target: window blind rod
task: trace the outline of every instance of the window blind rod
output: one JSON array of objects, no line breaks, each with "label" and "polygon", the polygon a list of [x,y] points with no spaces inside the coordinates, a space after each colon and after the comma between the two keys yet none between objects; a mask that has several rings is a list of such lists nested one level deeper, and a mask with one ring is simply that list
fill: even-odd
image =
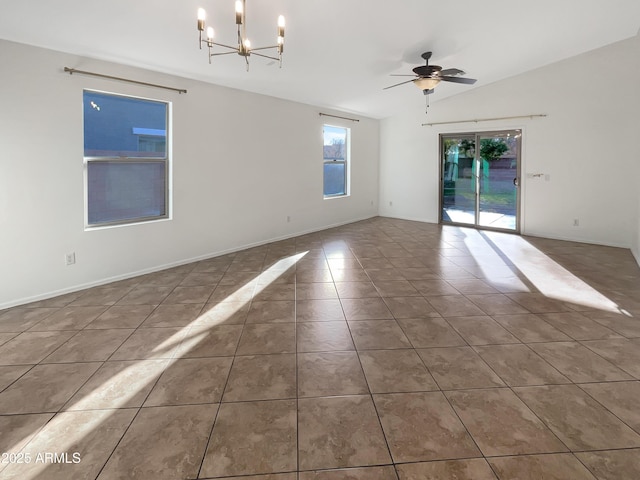
[{"label": "window blind rod", "polygon": [[184,93],[184,94],[188,93],[186,89],[180,89],[172,87],[156,84],[134,80],[113,76],[92,72],[74,69],[75,68],[64,67],[64,72],[67,72],[71,75],[75,73],[85,75],[103,78],[120,81],[141,85],[157,88],[169,90],[178,92],[180,94]]},{"label": "window blind rod", "polygon": [[528,118],[532,119],[538,117],[547,117],[547,114],[532,114],[528,115],[512,116],[489,118],[473,119],[467,120],[451,121],[439,122],[427,123],[423,123],[422,126],[429,126],[450,124],[463,123],[474,123],[490,121],[504,120],[513,119]]},{"label": "window blind rod", "polygon": [[347,120],[355,122],[359,122],[361,120],[357,119],[351,118],[327,114],[321,112],[320,111],[319,116],[325,116],[330,117]]}]

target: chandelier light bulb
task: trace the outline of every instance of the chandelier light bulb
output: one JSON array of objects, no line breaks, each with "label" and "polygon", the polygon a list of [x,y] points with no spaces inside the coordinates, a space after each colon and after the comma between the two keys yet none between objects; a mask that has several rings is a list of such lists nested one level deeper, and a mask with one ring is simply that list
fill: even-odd
[{"label": "chandelier light bulb", "polygon": [[244,45],[247,51],[248,50],[251,48],[251,43],[249,39],[245,39],[244,41]]},{"label": "chandelier light bulb", "polygon": [[207,37],[209,41],[213,40],[214,36],[214,31],[213,27],[208,27],[207,30]]},{"label": "chandelier light bulb", "polygon": [[236,24],[241,25],[243,22],[243,16],[244,12],[243,3],[241,0],[237,0],[235,3],[236,20]]},{"label": "chandelier light bulb", "polygon": [[278,37],[284,37],[285,19],[283,15],[280,15],[278,18],[277,27],[278,25]]},{"label": "chandelier light bulb", "polygon": [[204,29],[206,14],[205,10],[203,8],[199,8],[197,12],[197,28],[201,33]]}]

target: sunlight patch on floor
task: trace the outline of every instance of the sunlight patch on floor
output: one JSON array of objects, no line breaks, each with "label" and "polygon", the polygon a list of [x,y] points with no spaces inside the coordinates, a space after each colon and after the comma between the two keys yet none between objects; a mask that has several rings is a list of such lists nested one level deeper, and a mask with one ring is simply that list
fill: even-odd
[{"label": "sunlight patch on floor", "polygon": [[[224,323],[229,318],[250,303],[252,298],[267,288],[309,252],[305,251],[279,260],[223,300],[219,302],[153,349],[153,354],[144,360],[136,361],[113,376],[79,400],[64,409],[65,411],[56,415],[51,422],[57,431],[71,432],[76,426],[76,417],[65,413],[69,411],[86,411],[117,385],[129,383],[129,379],[136,376],[136,370],[144,361],[146,365],[152,365],[154,359],[157,363],[154,368],[144,372],[146,378],[119,396],[106,407],[100,410],[101,414],[91,422],[77,429],[77,435],[66,434],[63,441],[55,441],[56,450],[62,452],[68,451],[83,438],[102,425],[111,415],[124,405],[151,382],[155,382],[160,376],[165,371],[181,357],[177,356],[166,358],[165,352],[181,344],[180,354],[184,355],[194,348],[204,339],[211,328]],[[38,433],[33,440],[29,440],[34,434],[30,433],[27,437],[23,438],[6,451],[18,451],[21,446],[28,442],[25,452],[36,449],[47,450],[40,444],[51,439],[46,435],[43,440]],[[32,463],[27,474],[20,477],[24,480],[33,480],[39,477],[48,465],[44,463]],[[206,323],[198,323],[204,317],[208,317]]]},{"label": "sunlight patch on floor", "polygon": [[[623,313],[617,304],[549,257],[522,237],[491,232],[482,233],[517,269],[541,293],[549,298],[600,310],[606,312]],[[488,267],[486,273],[490,277],[492,268]]]}]

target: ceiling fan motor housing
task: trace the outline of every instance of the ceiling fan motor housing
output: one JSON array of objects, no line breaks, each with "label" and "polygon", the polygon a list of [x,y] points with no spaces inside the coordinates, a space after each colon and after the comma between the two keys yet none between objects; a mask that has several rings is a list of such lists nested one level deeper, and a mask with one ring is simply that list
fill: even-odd
[{"label": "ceiling fan motor housing", "polygon": [[413,68],[413,72],[417,75],[422,77],[426,77],[437,76],[441,71],[443,67],[436,65],[424,65]]}]

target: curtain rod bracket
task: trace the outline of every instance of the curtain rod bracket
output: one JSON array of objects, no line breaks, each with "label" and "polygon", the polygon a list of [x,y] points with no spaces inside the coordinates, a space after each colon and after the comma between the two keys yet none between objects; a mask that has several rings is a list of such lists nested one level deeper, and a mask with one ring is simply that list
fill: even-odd
[{"label": "curtain rod bracket", "polygon": [[120,81],[146,86],[163,89],[179,92],[177,93],[181,94],[186,94],[188,90],[183,89],[145,82],[134,80],[113,76],[92,72],[75,69],[74,68],[64,67],[64,71],[72,75],[75,73],[78,74],[108,79]]}]

